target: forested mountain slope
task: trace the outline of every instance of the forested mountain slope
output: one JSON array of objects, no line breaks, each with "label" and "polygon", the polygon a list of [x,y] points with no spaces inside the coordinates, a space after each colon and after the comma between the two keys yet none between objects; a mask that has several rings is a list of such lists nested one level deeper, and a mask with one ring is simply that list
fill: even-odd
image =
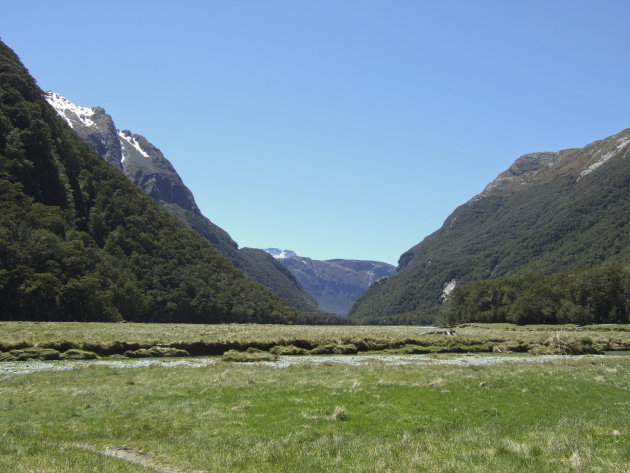
[{"label": "forested mountain slope", "polygon": [[222,254],[230,259],[234,265],[297,309],[305,311],[317,311],[317,303],[286,268],[277,262],[263,250],[251,249],[239,249],[238,245],[226,231],[216,225],[202,214],[195,201],[193,194],[185,185],[173,166],[163,153],[143,136],[117,128],[111,116],[101,107],[84,107],[73,103],[66,98],[54,92],[48,92],[45,98],[88,145],[92,149],[162,205],[173,215],[188,225],[211,243]]},{"label": "forested mountain slope", "polygon": [[400,257],[396,275],[371,287],[356,303],[350,314],[354,320],[377,320],[397,314],[428,320],[438,313],[445,296],[457,285],[467,281],[530,274],[552,274],[575,268],[590,268],[608,265],[625,265],[630,263],[630,128],[582,148],[524,155],[486,187],[483,192],[455,210],[446,220],[442,227]]},{"label": "forested mountain slope", "polygon": [[117,320],[169,322],[290,322],[296,319],[295,311],[237,269],[209,243],[172,216],[89,148],[46,102],[43,94],[13,51],[0,41],[0,319],[25,320]]}]

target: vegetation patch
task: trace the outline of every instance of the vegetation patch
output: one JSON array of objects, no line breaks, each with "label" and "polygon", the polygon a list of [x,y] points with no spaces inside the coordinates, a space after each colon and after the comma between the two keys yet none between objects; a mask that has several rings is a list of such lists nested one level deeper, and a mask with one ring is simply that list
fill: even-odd
[{"label": "vegetation patch", "polygon": [[550,337],[541,344],[533,348],[532,351],[535,354],[564,354],[571,355],[600,354],[604,351],[594,345],[592,337],[585,336],[577,337],[563,333],[557,332],[554,336]]},{"label": "vegetation patch", "polygon": [[[213,363],[203,368],[158,365],[129,369],[76,363],[73,371],[47,371],[0,376],[0,466],[3,471],[83,473],[87,471],[161,471],[230,473],[235,472],[320,472],[353,473],[394,471],[398,473],[481,472],[630,472],[630,420],[627,415],[630,380],[630,356],[590,356],[546,360],[539,363],[491,363],[482,366],[461,364],[394,364],[368,360],[359,365],[303,362],[283,368],[262,363]],[[436,359],[453,359],[448,355],[435,355]]]},{"label": "vegetation patch", "polygon": [[124,355],[129,358],[137,358],[160,357],[187,357],[191,355],[185,350],[171,347],[158,346],[154,346],[149,348],[142,348],[135,350],[130,350],[125,352]]},{"label": "vegetation patch", "polygon": [[349,344],[343,344],[329,343],[320,345],[311,350],[310,353],[314,355],[333,354],[355,354],[359,351],[356,345],[348,343]]},{"label": "vegetation patch", "polygon": [[[30,348],[49,349],[62,353],[72,350],[91,352],[101,357],[121,356],[138,357],[193,356],[220,356],[232,350],[245,352],[250,349],[281,355],[375,353],[381,352],[405,354],[440,353],[471,353],[492,352],[580,354],[630,350],[630,325],[596,326],[554,325],[474,324],[462,325],[452,329],[385,327],[323,326],[255,325],[242,324],[222,325],[148,324],[1,322],[0,338],[4,359],[16,359],[11,351]],[[21,357],[28,360],[28,350]]]},{"label": "vegetation patch", "polygon": [[61,354],[61,359],[68,360],[85,360],[96,359],[99,357],[93,352],[76,349],[70,349],[65,352]]},{"label": "vegetation patch", "polygon": [[507,322],[519,324],[571,324],[584,325],[609,323],[614,324],[629,322],[630,298],[630,269],[614,266],[554,274],[545,276],[535,275],[522,276],[518,278],[504,278],[473,281],[457,286],[450,295],[442,311],[442,316],[445,322],[450,325],[473,322]]},{"label": "vegetation patch", "polygon": [[9,351],[9,352],[0,354],[0,361],[17,361],[38,360],[42,361],[49,360],[57,360],[61,359],[61,354],[56,350],[47,348],[35,347],[31,347],[27,348],[19,349]]},{"label": "vegetation patch", "polygon": [[272,347],[269,351],[273,354],[281,356],[296,355],[304,355],[310,353],[306,349],[297,347],[291,344],[292,345],[276,345]]},{"label": "vegetation patch", "polygon": [[271,362],[277,360],[277,355],[271,353],[258,350],[254,349],[250,349],[244,352],[235,350],[231,350],[227,352],[222,355],[222,361],[231,362]]}]

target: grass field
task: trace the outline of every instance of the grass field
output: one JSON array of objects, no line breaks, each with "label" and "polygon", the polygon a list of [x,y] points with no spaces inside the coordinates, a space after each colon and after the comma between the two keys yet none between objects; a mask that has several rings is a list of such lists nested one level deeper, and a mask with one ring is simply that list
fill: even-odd
[{"label": "grass field", "polygon": [[[175,325],[0,322],[0,356],[9,359],[18,352],[66,354],[91,347],[91,355],[120,357],[120,350],[133,349],[136,356],[166,356],[167,351],[185,348],[198,355],[226,353],[224,360],[273,359],[278,354],[370,353],[380,356],[358,366],[291,356],[295,363],[232,363],[215,357],[197,367],[175,364],[125,368],[133,359],[103,365],[73,362],[71,371],[43,371],[17,375],[0,369],[0,472],[149,472],[172,473],[219,472],[626,472],[630,471],[630,356],[594,355],[553,358],[525,356],[521,353],[577,353],[630,349],[630,326],[600,327],[483,325],[442,329],[416,327],[315,327],[247,325]],[[427,353],[432,363],[400,365],[385,361],[392,354]],[[473,359],[465,352],[481,353],[498,363],[448,364],[457,359]],[[10,367],[22,362],[0,363]]]},{"label": "grass field", "polygon": [[[544,472],[630,472],[630,357],[606,356],[569,357],[540,363],[504,363],[485,366],[417,365],[394,366],[377,360],[361,366],[304,362],[281,369],[267,364],[238,364],[218,361],[204,368],[158,367],[127,369],[87,366],[69,371],[0,376],[0,472],[156,472],[179,473],[206,472]],[[453,355],[433,355],[438,359]]]}]

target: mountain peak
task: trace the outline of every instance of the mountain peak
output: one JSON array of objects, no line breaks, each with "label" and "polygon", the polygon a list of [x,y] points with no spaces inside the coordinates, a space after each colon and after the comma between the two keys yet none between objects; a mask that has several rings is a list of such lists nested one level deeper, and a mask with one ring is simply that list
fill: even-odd
[{"label": "mountain peak", "polygon": [[94,122],[90,119],[95,113],[94,109],[77,105],[61,95],[52,91],[48,91],[45,97],[49,104],[53,106],[59,115],[63,117],[71,128],[74,128],[77,120],[81,122],[85,126],[94,126]]},{"label": "mountain peak", "polygon": [[516,159],[510,167],[498,175],[493,181],[489,183],[481,193],[471,199],[471,203],[492,195],[507,195],[524,190],[533,185],[552,181],[561,176],[571,175],[577,182],[616,157],[620,157],[630,150],[630,129],[626,129],[616,134],[590,144],[583,148],[575,148],[554,152],[539,152],[525,154]]},{"label": "mountain peak", "polygon": [[527,274],[549,274],[602,265],[627,265],[630,260],[630,235],[627,215],[630,211],[630,128],[585,146],[552,152],[531,153],[520,156],[479,194],[454,210],[441,227],[401,256],[397,274],[380,284],[374,285],[357,301],[349,316],[355,320],[369,320],[387,315],[415,313],[416,320],[428,321],[439,313],[440,306],[455,286],[474,280],[521,276]]},{"label": "mountain peak", "polygon": [[111,116],[101,107],[88,108],[79,106],[57,93],[49,92],[46,96],[48,103],[63,117],[85,143],[147,194],[164,206],[168,212],[185,223],[211,243],[219,252],[230,259],[233,264],[296,308],[309,312],[317,310],[316,300],[304,290],[286,267],[261,250],[247,249],[238,249],[237,243],[232,240],[229,234],[202,215],[195,202],[193,194],[185,185],[173,166],[157,147],[143,136],[126,129],[120,129],[116,127]]},{"label": "mountain peak", "polygon": [[294,257],[298,256],[297,255],[295,251],[284,249],[286,250],[281,250],[277,248],[268,248],[264,250],[275,258],[278,259],[284,259]]},{"label": "mountain peak", "polygon": [[339,315],[346,315],[358,298],[375,282],[390,277],[395,273],[395,269],[392,265],[375,261],[336,259],[322,261],[296,255],[294,251],[268,247],[265,251],[270,254],[288,268],[300,283],[315,299],[322,310]]}]

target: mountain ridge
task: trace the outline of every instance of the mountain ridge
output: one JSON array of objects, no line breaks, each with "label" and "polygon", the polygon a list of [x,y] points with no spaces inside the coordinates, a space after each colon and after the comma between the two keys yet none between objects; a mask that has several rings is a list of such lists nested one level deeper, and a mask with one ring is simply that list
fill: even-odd
[{"label": "mountain ridge", "polygon": [[88,147],[46,101],[43,93],[15,53],[0,40],[0,256],[0,320],[181,322],[186,323],[253,322],[291,323],[297,320],[297,311],[235,267],[208,242],[169,213]]},{"label": "mountain ridge", "polygon": [[113,118],[101,107],[85,107],[74,103],[57,93],[50,91],[46,94],[47,101],[86,143],[93,150],[169,211],[174,216],[185,223],[211,243],[222,254],[230,259],[234,265],[297,309],[309,312],[317,311],[317,303],[292,274],[265,252],[257,249],[241,249],[225,230],[215,224],[202,214],[195,201],[193,194],[185,185],[173,166],[160,150],[143,136],[127,130],[121,130],[116,127]]},{"label": "mountain ridge", "polygon": [[573,148],[554,152],[530,153],[520,157],[486,186],[483,191],[455,209],[445,220],[442,226],[399,257],[396,275],[380,284],[372,286],[356,303],[349,315],[356,320],[377,320],[382,316],[415,313],[418,318],[429,321],[438,314],[447,288],[470,280],[522,275],[526,273],[550,274],[578,267],[593,267],[598,265],[630,262],[630,228],[627,224],[630,211],[630,128],[580,148]]}]

